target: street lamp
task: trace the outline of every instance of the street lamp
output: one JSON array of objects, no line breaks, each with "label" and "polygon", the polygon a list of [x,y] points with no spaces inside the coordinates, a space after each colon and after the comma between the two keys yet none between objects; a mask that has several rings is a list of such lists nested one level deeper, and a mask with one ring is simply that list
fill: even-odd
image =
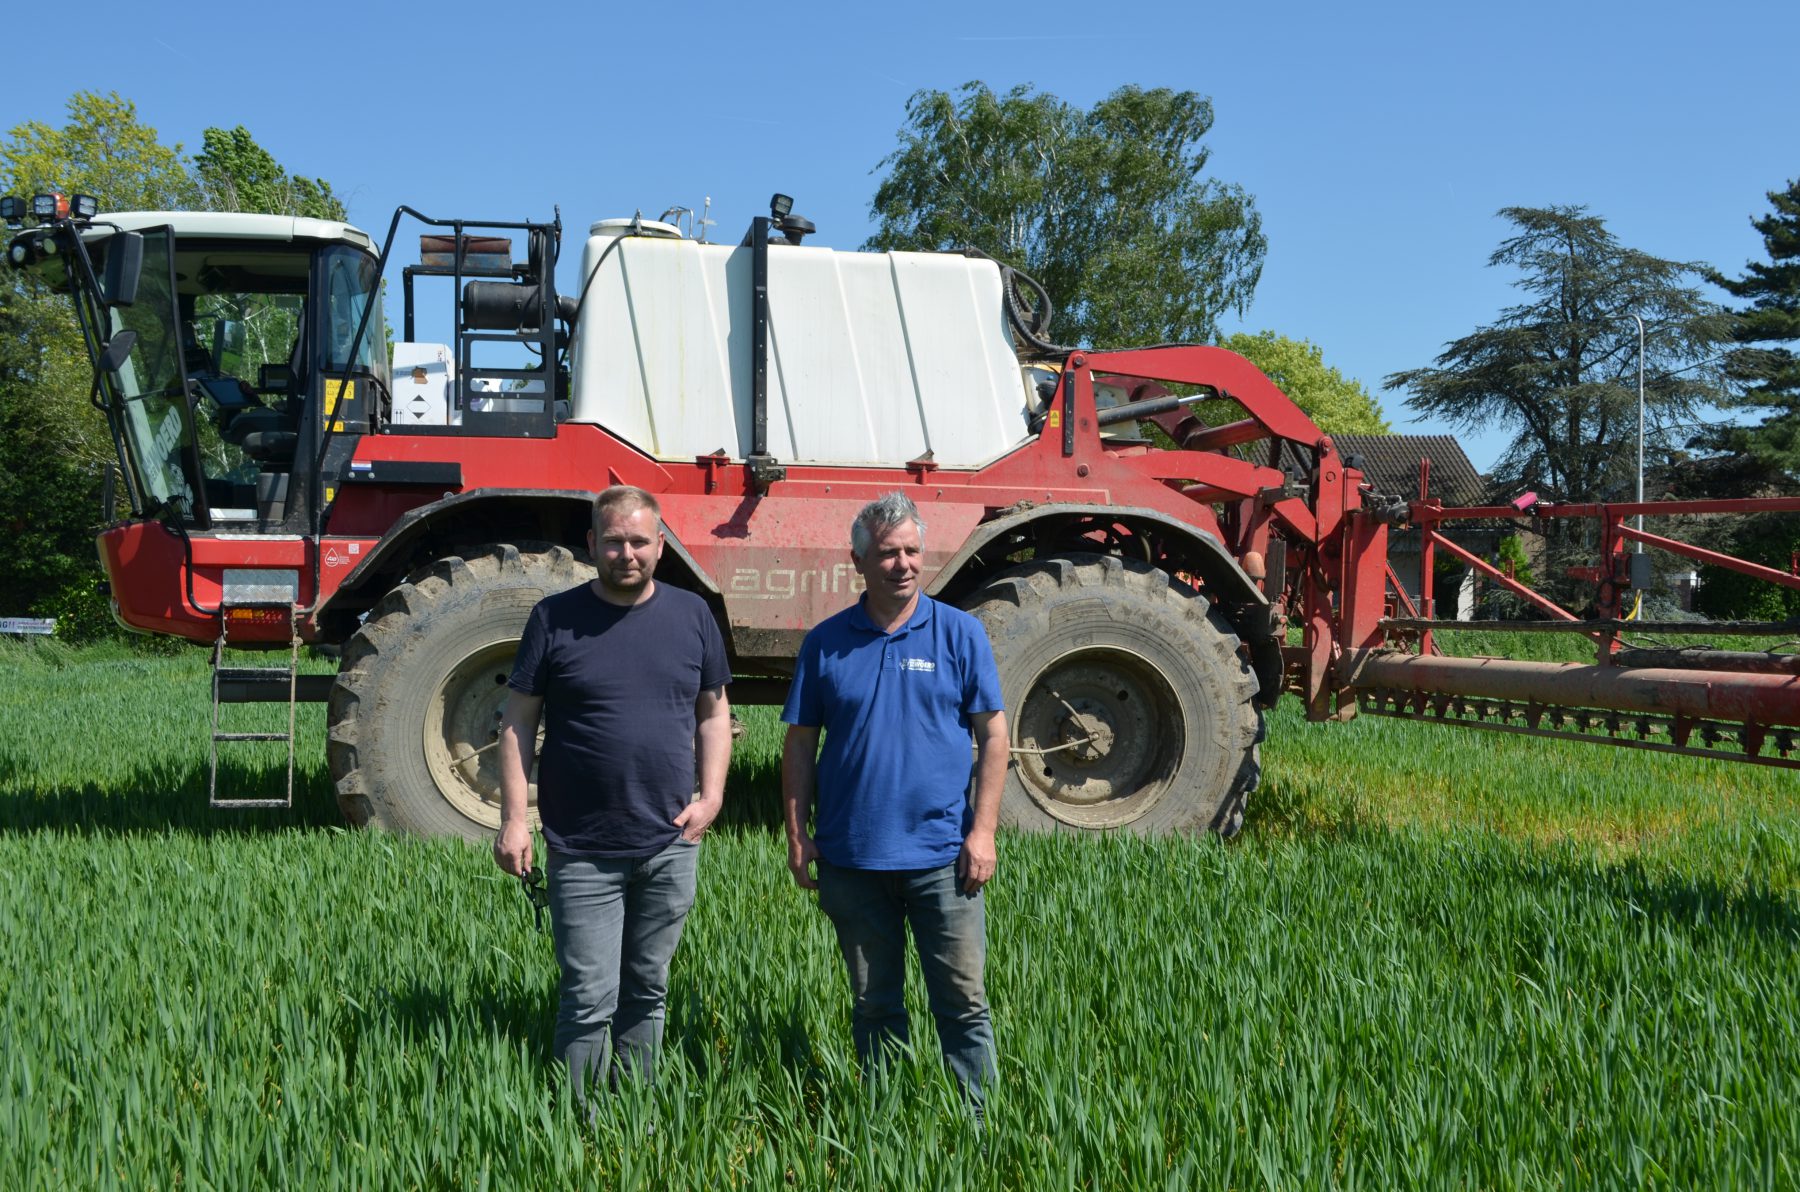
[{"label": "street lamp", "polygon": [[[1644,500],[1645,415],[1644,384],[1645,328],[1643,320],[1635,313],[1631,315],[1637,326],[1639,337],[1638,370],[1638,447],[1636,501],[1641,505]],[[1641,512],[1636,517],[1636,529],[1641,533],[1643,529],[1643,516]],[[1636,545],[1638,554],[1645,548],[1640,540]]]},{"label": "street lamp", "polygon": [[[1645,325],[1641,318],[1633,312],[1632,317],[1637,325],[1639,340],[1638,367],[1638,410],[1639,416],[1636,500],[1640,507],[1644,500],[1645,411],[1644,390]],[[1647,561],[1644,557],[1644,543],[1640,540],[1634,543],[1638,557],[1634,562],[1632,581],[1635,591],[1633,617],[1642,613],[1643,588],[1638,586],[1648,579]],[[1643,531],[1644,519],[1641,510],[1636,517],[1636,528],[1641,535]]]}]

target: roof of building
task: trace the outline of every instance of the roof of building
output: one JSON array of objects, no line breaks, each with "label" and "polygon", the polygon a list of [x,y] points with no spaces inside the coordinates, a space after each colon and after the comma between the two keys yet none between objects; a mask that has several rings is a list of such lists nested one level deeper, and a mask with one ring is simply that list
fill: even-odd
[{"label": "roof of building", "polygon": [[[1446,505],[1482,504],[1486,496],[1486,485],[1453,436],[1390,434],[1378,435],[1336,434],[1331,437],[1341,456],[1358,457],[1367,482],[1380,494],[1411,499],[1417,498],[1419,462],[1423,458],[1430,459],[1429,495]],[[1258,464],[1266,463],[1271,440],[1265,439],[1245,445],[1245,457]]]},{"label": "roof of building", "polygon": [[1341,456],[1359,456],[1366,481],[1382,494],[1417,498],[1420,459],[1430,459],[1429,496],[1446,505],[1470,505],[1483,503],[1487,487],[1453,435],[1363,435],[1343,434],[1331,436]]}]

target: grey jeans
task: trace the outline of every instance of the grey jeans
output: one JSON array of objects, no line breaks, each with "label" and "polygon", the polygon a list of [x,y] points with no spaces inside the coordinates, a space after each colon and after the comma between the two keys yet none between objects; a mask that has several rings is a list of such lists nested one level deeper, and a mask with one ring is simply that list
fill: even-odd
[{"label": "grey jeans", "polygon": [[611,1078],[614,1055],[619,1069],[645,1080],[652,1079],[662,1039],[669,967],[695,894],[699,845],[679,838],[660,852],[649,857],[616,859],[579,857],[550,851],[548,873],[554,944],[561,975],[554,1049],[558,1060],[566,1063],[578,1100],[583,1099],[590,1080]]},{"label": "grey jeans", "polygon": [[817,863],[820,908],[832,919],[848,971],[853,999],[853,1038],[865,1071],[880,1063],[885,1046],[908,1042],[909,1024],[903,998],[907,926],[911,926],[945,1063],[965,1092],[978,1099],[995,1070],[995,1048],[984,984],[985,918],[982,895],[962,893],[953,864],[930,870],[880,871],[836,867],[820,859]]}]

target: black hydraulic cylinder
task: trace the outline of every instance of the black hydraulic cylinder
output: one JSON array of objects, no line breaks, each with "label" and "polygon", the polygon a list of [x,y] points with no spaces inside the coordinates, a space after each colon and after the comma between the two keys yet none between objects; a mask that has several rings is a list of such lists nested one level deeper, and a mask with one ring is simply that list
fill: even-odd
[{"label": "black hydraulic cylinder", "polygon": [[1121,422],[1138,420],[1173,411],[1187,405],[1204,399],[1205,395],[1181,396],[1169,395],[1102,409],[1097,413],[1096,424],[1101,427]]}]

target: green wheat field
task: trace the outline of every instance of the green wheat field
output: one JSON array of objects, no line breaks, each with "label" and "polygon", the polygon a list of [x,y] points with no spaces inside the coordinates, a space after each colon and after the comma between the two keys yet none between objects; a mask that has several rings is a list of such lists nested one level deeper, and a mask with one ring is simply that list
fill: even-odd
[{"label": "green wheat field", "polygon": [[[1372,719],[1308,726],[1289,699],[1271,719],[1265,779],[1239,841],[1007,836],[991,897],[989,987],[1002,1057],[985,1130],[976,1131],[940,1070],[921,988],[909,987],[920,1055],[872,1087],[853,1064],[847,991],[827,923],[787,875],[776,818],[779,729],[772,709],[752,709],[732,766],[727,819],[704,846],[701,892],[674,967],[664,1070],[654,1089],[627,1088],[589,1125],[562,1096],[549,1056],[556,970],[519,890],[479,848],[341,828],[325,771],[322,708],[303,708],[296,807],[284,812],[208,812],[206,658],[0,643],[0,1036],[0,1188],[837,1188],[1792,1187],[1800,1185],[1800,781],[1794,772]],[[248,746],[221,779],[240,794],[279,788],[279,763]],[[237,728],[270,710],[233,708]]]}]

